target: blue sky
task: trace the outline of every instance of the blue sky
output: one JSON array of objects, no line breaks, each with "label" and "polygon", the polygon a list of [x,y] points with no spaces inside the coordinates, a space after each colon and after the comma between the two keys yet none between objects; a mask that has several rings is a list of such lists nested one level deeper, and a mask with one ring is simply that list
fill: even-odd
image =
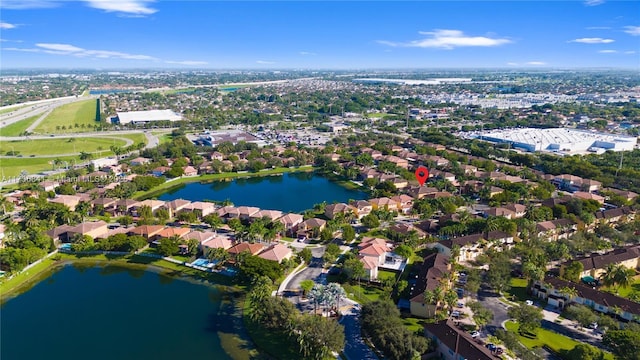
[{"label": "blue sky", "polygon": [[155,68],[162,67],[232,69],[317,69],[530,67],[541,68],[591,67],[640,68],[640,1],[484,1],[412,2],[272,1],[232,1],[52,0],[1,0],[0,5],[0,67],[5,69],[37,67],[58,68]]}]

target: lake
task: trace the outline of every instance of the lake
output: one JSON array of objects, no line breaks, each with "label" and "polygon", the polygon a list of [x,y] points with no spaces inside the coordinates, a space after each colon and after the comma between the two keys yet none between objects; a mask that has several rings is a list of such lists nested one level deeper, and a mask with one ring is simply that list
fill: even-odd
[{"label": "lake", "polygon": [[[171,359],[219,359],[248,358],[248,353],[242,354],[240,348],[247,344],[234,344],[233,321],[227,313],[227,307],[235,308],[224,292],[214,287],[170,277],[153,272],[112,266],[104,267],[81,267],[66,265],[28,291],[2,304],[0,324],[2,331],[2,345],[0,349],[0,359],[77,359],[108,360]],[[235,355],[230,356],[224,349]]]},{"label": "lake", "polygon": [[329,204],[336,202],[346,202],[350,199],[358,200],[367,198],[364,192],[357,190],[350,190],[326,178],[309,172],[283,174],[275,176],[253,177],[208,183],[191,183],[172,189],[157,198],[166,201],[177,199],[184,199],[192,201],[212,200],[219,201],[230,200],[236,206],[254,206],[262,209],[277,210],[288,212],[301,212],[325,201]]}]

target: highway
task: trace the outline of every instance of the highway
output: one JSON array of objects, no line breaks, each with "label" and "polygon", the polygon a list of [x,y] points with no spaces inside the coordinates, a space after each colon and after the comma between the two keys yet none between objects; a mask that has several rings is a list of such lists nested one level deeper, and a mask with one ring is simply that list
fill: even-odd
[{"label": "highway", "polygon": [[[80,101],[95,99],[96,96],[74,96],[68,97],[54,99],[50,99],[17,105],[16,110],[0,115],[0,128],[31,117],[44,114],[44,115],[28,128],[27,131],[32,132],[47,115],[56,108],[62,105]],[[9,107],[4,107],[1,110]],[[0,134],[3,131],[0,129]]]}]

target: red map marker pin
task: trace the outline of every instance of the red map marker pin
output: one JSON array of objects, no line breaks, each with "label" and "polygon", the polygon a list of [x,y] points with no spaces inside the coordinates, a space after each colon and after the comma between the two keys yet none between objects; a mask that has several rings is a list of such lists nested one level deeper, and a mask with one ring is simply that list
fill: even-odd
[{"label": "red map marker pin", "polygon": [[419,166],[415,172],[415,175],[421,187],[425,183],[429,176],[429,171],[426,167],[422,166]]}]

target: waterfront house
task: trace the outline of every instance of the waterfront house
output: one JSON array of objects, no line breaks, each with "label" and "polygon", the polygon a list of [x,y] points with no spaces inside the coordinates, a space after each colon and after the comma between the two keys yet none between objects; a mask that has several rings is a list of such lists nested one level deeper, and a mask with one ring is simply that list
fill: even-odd
[{"label": "waterfront house", "polygon": [[228,252],[231,256],[235,258],[239,254],[245,251],[249,252],[252,255],[256,255],[262,251],[265,247],[264,244],[258,243],[253,243],[243,242],[228,248]]},{"label": "waterfront house", "polygon": [[326,205],[324,213],[327,218],[332,219],[338,214],[344,214],[346,217],[349,213],[355,215],[357,210],[354,207],[344,203],[338,203],[334,204]]},{"label": "waterfront house", "polygon": [[286,259],[290,259],[292,257],[293,253],[291,249],[285,245],[278,243],[267,248],[258,254],[258,256],[266,260],[275,261],[279,263]]},{"label": "waterfront house", "polygon": [[355,200],[350,203],[350,204],[355,210],[358,219],[362,219],[366,215],[370,214],[373,209],[372,205],[369,201],[363,200]]},{"label": "waterfront house", "polygon": [[280,218],[284,215],[282,211],[274,210],[261,210],[251,215],[251,220],[266,218],[270,220],[268,221],[275,221],[275,220]]},{"label": "waterfront house", "polygon": [[215,204],[210,202],[206,202],[196,201],[197,202],[192,202],[184,206],[179,212],[192,212],[196,214],[198,218],[202,218],[215,212],[216,208]]},{"label": "waterfront house", "polygon": [[184,208],[192,202],[187,200],[181,199],[174,199],[176,200],[169,201],[165,203],[163,207],[169,212],[169,216],[172,217],[176,216],[178,212],[182,210]]},{"label": "waterfront house", "polygon": [[144,237],[149,242],[153,241],[156,235],[162,231],[165,227],[162,225],[142,225],[131,229],[128,232],[129,235],[138,235]]},{"label": "waterfront house", "polygon": [[290,235],[293,235],[297,230],[298,225],[304,221],[304,217],[302,215],[293,213],[288,213],[276,220],[283,223],[285,228],[285,232]]},{"label": "waterfront house", "polygon": [[323,229],[324,229],[326,225],[326,221],[322,219],[316,218],[311,218],[304,221],[299,224],[297,230],[298,238],[309,238],[318,236]]}]

